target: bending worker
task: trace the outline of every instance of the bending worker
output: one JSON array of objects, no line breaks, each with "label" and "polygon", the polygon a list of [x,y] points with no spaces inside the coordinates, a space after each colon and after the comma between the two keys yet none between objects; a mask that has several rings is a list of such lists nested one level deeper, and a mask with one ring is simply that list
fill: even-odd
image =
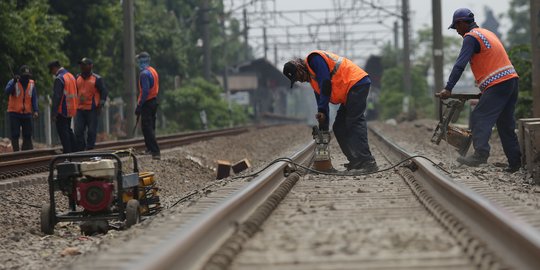
[{"label": "bending worker", "polygon": [[32,138],[32,117],[37,119],[39,110],[38,107],[38,99],[37,92],[34,80],[30,79],[32,74],[29,68],[26,65],[20,66],[19,75],[15,75],[13,79],[8,82],[4,90],[5,94],[9,96],[8,103],[8,110],[10,122],[11,140],[13,151],[15,152],[20,150],[19,143],[19,138],[22,130],[23,143],[22,144],[22,150],[29,150],[33,149]]},{"label": "bending worker", "polygon": [[489,139],[494,125],[496,124],[500,139],[509,164],[505,171],[510,172],[516,172],[521,166],[521,154],[515,130],[514,110],[518,95],[518,76],[502,44],[495,34],[483,28],[479,28],[474,19],[474,14],[468,9],[462,8],[455,11],[452,23],[449,28],[456,29],[457,33],[463,37],[463,44],[460,53],[451,73],[446,87],[436,95],[444,99],[450,97],[452,89],[460,77],[468,62],[470,62],[476,85],[480,88],[482,94],[471,115],[471,125],[474,153],[466,157],[459,157],[456,161],[469,166],[477,166],[487,162],[490,152]]},{"label": "bending worker", "polygon": [[147,151],[151,153],[153,159],[160,160],[160,150],[156,140],[155,133],[156,116],[158,104],[157,97],[159,90],[159,79],[157,71],[152,67],[150,65],[150,55],[146,52],[142,52],[136,56],[137,62],[140,70],[139,83],[139,91],[138,104],[136,108],[135,114],[141,117],[141,125]]},{"label": "bending worker", "polygon": [[77,110],[77,91],[76,80],[73,75],[60,65],[59,61],[53,61],[48,64],[50,74],[55,75],[53,88],[52,107],[52,112],[51,119],[56,122],[57,132],[63,147],[63,153],[70,153],[75,151],[76,143],[74,134],[71,125],[72,118],[75,117]]},{"label": "bending worker", "polygon": [[[79,61],[80,68],[81,72],[76,79],[78,94],[78,108],[75,120],[75,135],[77,143],[77,150],[81,151],[94,149],[96,138],[98,122],[98,117],[103,106],[105,104],[108,93],[104,81],[101,76],[93,72],[93,61],[90,59],[85,57]],[[85,130],[87,134],[87,137],[85,141]]]},{"label": "bending worker", "polygon": [[329,130],[329,103],[340,104],[333,126],[334,133],[340,147],[349,162],[346,166],[348,170],[361,170],[367,172],[376,171],[378,168],[376,162],[369,149],[365,116],[366,104],[371,82],[367,73],[348,59],[329,52],[317,50],[310,53],[305,59],[296,58],[284,64],[283,73],[291,82],[291,89],[295,81],[304,82],[310,82],[316,96],[318,111],[316,116],[321,130]]}]

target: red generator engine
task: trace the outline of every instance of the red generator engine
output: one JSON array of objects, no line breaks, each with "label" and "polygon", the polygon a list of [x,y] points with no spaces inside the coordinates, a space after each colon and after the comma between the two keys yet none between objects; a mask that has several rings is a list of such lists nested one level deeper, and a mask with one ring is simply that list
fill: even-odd
[{"label": "red generator engine", "polygon": [[82,177],[76,182],[74,195],[76,203],[90,213],[108,211],[112,203],[114,195],[114,189],[113,180],[115,176],[115,165],[113,160],[99,160],[83,162],[80,163],[80,170]]},{"label": "red generator engine", "polygon": [[113,198],[114,186],[110,183],[105,182],[101,181],[94,181],[92,182],[81,182],[77,183],[76,190],[76,200],[77,204],[81,206],[86,210],[90,212],[99,212],[108,210],[112,202]]}]

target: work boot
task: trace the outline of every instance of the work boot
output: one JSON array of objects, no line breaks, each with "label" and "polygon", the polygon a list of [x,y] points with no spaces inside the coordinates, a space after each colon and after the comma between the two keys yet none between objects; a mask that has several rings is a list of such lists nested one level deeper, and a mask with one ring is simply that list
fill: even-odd
[{"label": "work boot", "polygon": [[16,152],[20,150],[19,146],[19,142],[18,137],[17,139],[13,139],[11,140],[13,152]]},{"label": "work boot", "polygon": [[152,154],[152,159],[155,160],[161,160],[160,154]]},{"label": "work boot", "polygon": [[475,153],[466,157],[461,156],[457,158],[457,162],[464,164],[471,167],[476,167],[480,165],[481,164],[487,163],[487,160],[489,156],[489,154],[480,154],[476,151]]},{"label": "work boot", "polygon": [[365,160],[363,161],[357,162],[350,164],[347,166],[347,170],[351,171],[352,170],[361,171],[359,172],[365,173],[374,172],[378,170],[378,168],[377,164],[375,160]]},{"label": "work boot", "polygon": [[23,139],[23,141],[22,148],[20,148],[24,151],[25,150],[32,150],[33,148],[33,144],[31,139]]},{"label": "work boot", "polygon": [[512,165],[510,165],[506,168],[502,170],[505,172],[512,173],[519,171],[519,169],[520,169],[522,165],[521,162],[520,163]]}]

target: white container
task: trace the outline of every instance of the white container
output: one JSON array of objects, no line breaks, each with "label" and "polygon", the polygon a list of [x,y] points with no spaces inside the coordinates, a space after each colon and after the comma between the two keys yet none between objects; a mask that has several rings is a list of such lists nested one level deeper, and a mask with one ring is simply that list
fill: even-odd
[{"label": "white container", "polygon": [[102,159],[104,160],[90,161],[82,162],[80,166],[82,175],[89,177],[97,178],[106,177],[116,177],[116,169],[114,160]]}]

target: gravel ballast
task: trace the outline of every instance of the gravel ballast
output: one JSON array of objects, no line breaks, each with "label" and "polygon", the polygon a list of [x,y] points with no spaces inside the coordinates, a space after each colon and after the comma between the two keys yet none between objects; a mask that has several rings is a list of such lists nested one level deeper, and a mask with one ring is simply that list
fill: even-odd
[{"label": "gravel ballast", "polygon": [[[106,234],[91,236],[82,236],[77,223],[63,223],[57,224],[54,235],[45,235],[40,232],[39,214],[41,205],[48,203],[48,186],[43,183],[0,191],[0,227],[0,269],[63,269],[85,254],[99,252],[116,239],[127,239],[137,237],[139,224],[133,229],[122,231],[111,230]],[[252,128],[249,132],[234,136],[216,138],[169,150],[162,150],[162,161],[154,161],[148,156],[139,156],[141,171],[152,171],[156,173],[162,205],[167,208],[184,196],[215,182],[216,172],[215,173],[216,160],[228,160],[234,163],[246,157],[256,169],[275,158],[289,154],[291,150],[310,141],[310,129],[306,126],[289,125],[264,128]],[[186,208],[202,194],[194,197],[182,206]],[[59,207],[65,207],[66,201],[58,194],[57,198],[61,198]],[[227,185],[227,180],[212,188],[217,189]],[[163,216],[168,214],[167,209],[156,216]]]}]

